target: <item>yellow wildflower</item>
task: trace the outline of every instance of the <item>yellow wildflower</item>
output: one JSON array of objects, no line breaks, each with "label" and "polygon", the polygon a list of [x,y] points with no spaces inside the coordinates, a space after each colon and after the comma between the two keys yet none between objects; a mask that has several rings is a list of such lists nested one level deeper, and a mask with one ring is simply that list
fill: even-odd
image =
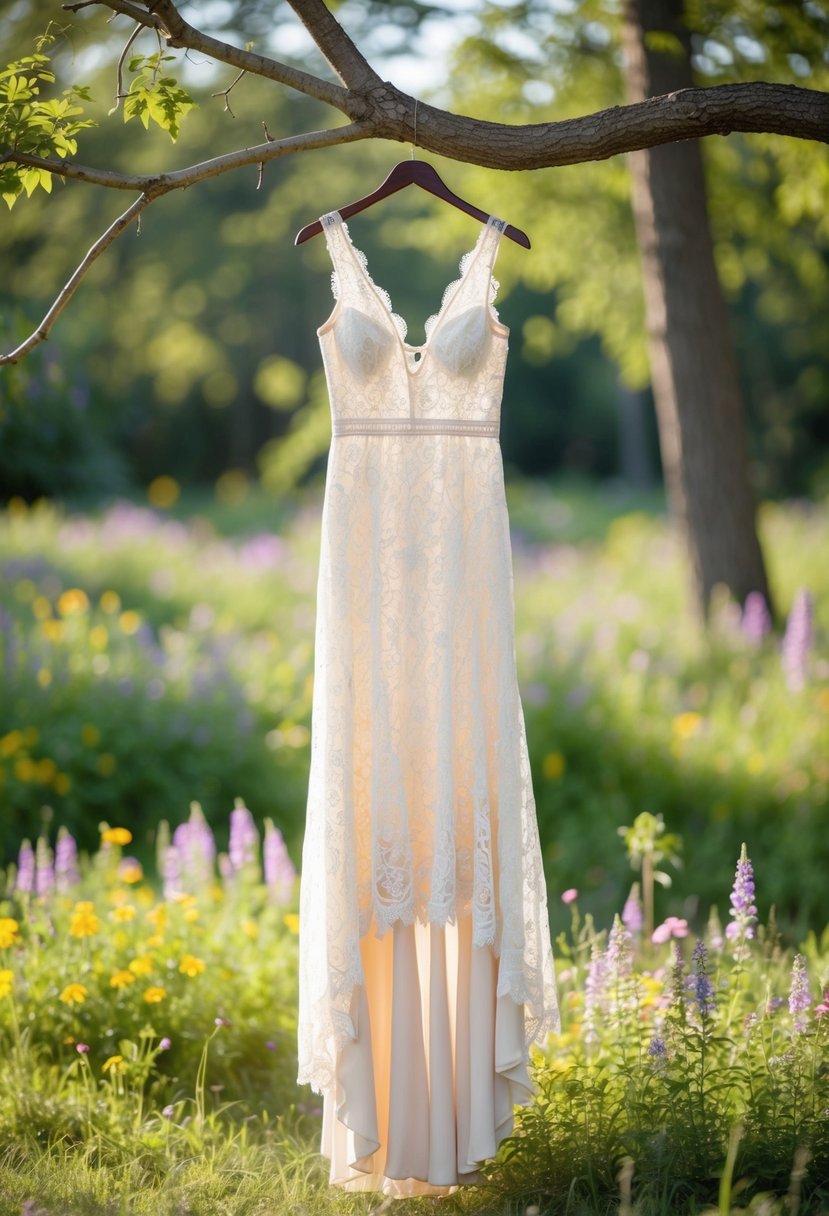
[{"label": "yellow wildflower", "polygon": [[154,968],[154,964],[153,960],[150,956],[145,955],[134,958],[128,965],[130,971],[137,976],[145,976],[151,974]]},{"label": "yellow wildflower", "polygon": [[102,1065],[102,1072],[112,1072],[113,1074],[123,1072],[125,1067],[125,1063],[122,1055],[116,1054],[108,1058]]},{"label": "yellow wildflower", "polygon": [[[104,752],[99,754],[96,763],[96,767],[99,774],[103,776],[110,776],[115,770],[117,763],[116,757],[112,753]],[[119,843],[128,843],[128,841],[124,841]]]},{"label": "yellow wildflower", "polygon": [[83,984],[75,982],[67,985],[59,995],[59,1000],[68,1005],[84,1003],[88,995],[88,990]]},{"label": "yellow wildflower", "polygon": [[71,779],[66,773],[58,772],[53,780],[53,787],[58,794],[65,795],[71,787]]},{"label": "yellow wildflower", "polygon": [[141,623],[140,615],[135,610],[126,610],[120,614],[118,619],[120,628],[125,634],[130,635],[136,633]]},{"label": "yellow wildflower", "polygon": [[102,624],[97,624],[89,631],[89,641],[92,648],[96,650],[104,650],[107,644],[109,635],[106,627]]},{"label": "yellow wildflower", "polygon": [[251,939],[254,940],[258,937],[259,929],[257,922],[251,918],[245,918],[241,923],[241,927],[244,934]]},{"label": "yellow wildflower", "polygon": [[188,907],[183,914],[185,922],[190,923],[195,923],[199,918],[200,913],[198,907]]},{"label": "yellow wildflower", "polygon": [[82,589],[76,588],[71,588],[62,593],[57,600],[57,608],[59,613],[63,616],[67,616],[83,612],[87,610],[89,606],[89,600],[87,595]]},{"label": "yellow wildflower", "polygon": [[121,969],[112,974],[110,981],[110,986],[117,989],[122,989],[135,981],[135,975],[129,970]]},{"label": "yellow wildflower", "polygon": [[125,858],[119,867],[118,874],[121,881],[130,884],[140,883],[143,879],[143,869],[140,863],[134,858]]},{"label": "yellow wildflower", "polygon": [[42,595],[38,595],[32,602],[31,606],[34,616],[39,620],[43,620],[51,615],[52,611],[51,603],[48,598]]},{"label": "yellow wildflower", "polygon": [[100,742],[101,732],[95,724],[87,723],[82,726],[81,733],[81,740],[85,747],[94,747]]},{"label": "yellow wildflower", "polygon": [[148,499],[154,507],[164,509],[173,506],[180,496],[180,486],[176,479],[168,475],[163,474],[153,479],[147,488]]},{"label": "yellow wildflower", "polygon": [[114,945],[117,950],[123,950],[129,942],[129,935],[122,929],[118,929],[112,933],[112,940]]},{"label": "yellow wildflower", "polygon": [[146,913],[146,920],[158,930],[162,930],[166,925],[168,917],[168,912],[166,907],[163,903],[157,905]]},{"label": "yellow wildflower", "polygon": [[24,737],[22,731],[15,729],[0,738],[0,758],[5,758],[10,756],[19,749],[24,746]]},{"label": "yellow wildflower", "polygon": [[27,756],[20,756],[15,760],[14,767],[14,773],[16,778],[20,781],[26,783],[35,781],[37,776],[37,767],[33,760]]},{"label": "yellow wildflower", "polygon": [[0,969],[0,999],[4,998],[9,995],[12,989],[14,981],[14,973],[9,969]]},{"label": "yellow wildflower", "polygon": [[106,827],[101,834],[101,841],[105,844],[125,845],[132,842],[133,838],[132,834],[130,830],[122,827]]},{"label": "yellow wildflower", "polygon": [[295,913],[286,913],[283,918],[284,923],[292,933],[297,934],[299,933],[299,916]]},{"label": "yellow wildflower", "polygon": [[125,905],[114,908],[110,915],[113,920],[119,923],[124,923],[132,921],[135,917],[136,911],[132,905]]},{"label": "yellow wildflower", "polygon": [[179,967],[180,972],[192,978],[205,971],[206,963],[200,958],[188,953],[182,957]]},{"label": "yellow wildflower", "polygon": [[145,990],[144,995],[145,1002],[152,1004],[161,1002],[167,996],[166,989],[162,986],[151,986]]},{"label": "yellow wildflower", "polygon": [[69,932],[71,936],[81,938],[91,936],[97,933],[100,927],[100,921],[94,909],[94,904],[89,901],[81,901],[75,904],[70,923]]},{"label": "yellow wildflower", "polygon": [[4,949],[9,947],[18,943],[19,922],[13,918],[3,917],[0,920],[0,949]]},{"label": "yellow wildflower", "polygon": [[42,621],[40,628],[43,635],[51,641],[56,641],[62,636],[64,629],[63,622],[50,617]]},{"label": "yellow wildflower", "polygon": [[53,779],[57,772],[57,766],[54,760],[48,757],[43,757],[35,764],[37,780],[44,783],[50,783]]},{"label": "yellow wildflower", "polygon": [[163,933],[156,933],[149,937],[146,942],[146,947],[150,949],[154,949],[164,944],[164,937]]},{"label": "yellow wildflower", "polygon": [[566,765],[565,757],[559,751],[554,751],[545,755],[542,762],[542,769],[544,776],[554,781],[563,775]]},{"label": "yellow wildflower", "polygon": [[678,738],[683,739],[689,738],[699,733],[703,723],[703,718],[698,712],[688,711],[675,716],[672,721],[672,727],[675,734]]},{"label": "yellow wildflower", "polygon": [[121,599],[117,592],[110,590],[102,592],[99,602],[102,611],[108,614],[112,614],[119,611],[121,604]]}]

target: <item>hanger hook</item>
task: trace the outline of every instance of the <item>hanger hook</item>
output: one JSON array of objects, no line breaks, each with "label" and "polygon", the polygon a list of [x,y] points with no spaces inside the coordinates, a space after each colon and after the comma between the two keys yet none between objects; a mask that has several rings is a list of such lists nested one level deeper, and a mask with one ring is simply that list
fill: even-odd
[{"label": "hanger hook", "polygon": [[418,99],[415,97],[414,120],[414,128],[413,141],[411,147],[411,159],[415,160],[415,148],[417,141],[417,117]]}]

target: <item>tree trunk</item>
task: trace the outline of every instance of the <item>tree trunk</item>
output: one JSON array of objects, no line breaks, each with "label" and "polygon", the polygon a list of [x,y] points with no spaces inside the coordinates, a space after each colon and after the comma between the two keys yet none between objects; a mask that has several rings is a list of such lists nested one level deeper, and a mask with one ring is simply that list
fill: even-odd
[{"label": "tree trunk", "polygon": [[[754,589],[769,599],[767,578],[755,525],[756,506],[750,479],[746,421],[726,306],[716,272],[699,141],[693,140],[630,153],[636,232],[642,260],[652,382],[658,421],[661,453],[670,507],[682,530],[690,556],[693,598],[699,618],[704,622],[714,586],[723,583],[740,603]],[[683,18],[684,0],[625,0],[623,28],[626,84],[631,102],[692,86],[689,33]]]}]

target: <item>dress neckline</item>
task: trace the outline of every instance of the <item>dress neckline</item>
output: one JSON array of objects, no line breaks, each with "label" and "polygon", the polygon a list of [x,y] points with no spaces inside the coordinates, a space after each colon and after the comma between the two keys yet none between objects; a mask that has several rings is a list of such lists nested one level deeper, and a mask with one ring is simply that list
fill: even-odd
[{"label": "dress neckline", "polygon": [[[395,338],[404,356],[404,366],[409,376],[417,376],[424,364],[433,338],[444,316],[464,281],[467,273],[477,258],[489,231],[494,228],[501,234],[497,226],[500,222],[497,217],[490,215],[478,235],[475,245],[460,260],[460,277],[449,284],[444,292],[443,299],[437,313],[431,315],[426,322],[426,339],[423,344],[414,345],[405,341],[393,319],[395,315],[390,294],[376,284],[369,272],[366,255],[354,245],[347,225],[339,211],[328,213],[336,219],[345,239],[346,243],[372,292],[390,315]],[[410,366],[409,355],[420,355],[414,367]],[[405,332],[408,333],[408,326],[404,318],[400,317]]]}]

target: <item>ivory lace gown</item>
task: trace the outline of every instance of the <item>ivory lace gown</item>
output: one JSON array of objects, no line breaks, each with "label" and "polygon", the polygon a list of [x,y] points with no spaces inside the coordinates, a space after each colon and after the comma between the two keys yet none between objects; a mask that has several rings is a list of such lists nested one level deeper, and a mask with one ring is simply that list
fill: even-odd
[{"label": "ivory lace gown", "polygon": [[492,269],[504,223],[491,217],[427,328],[426,344],[412,347],[387,295],[373,283],[337,212],[321,220],[334,266],[335,308],[319,332],[334,424],[323,509],[317,607],[311,755],[300,906],[299,1078],[324,1095],[322,1150],[331,1160],[331,1181],[352,1189],[381,1190],[391,1195],[441,1194],[479,1177],[475,1164],[491,1156],[513,1125],[513,1104],[529,1101],[528,1045],[559,1025],[544,879],[515,659],[512,559],[498,434],[508,331],[496,318]]}]

